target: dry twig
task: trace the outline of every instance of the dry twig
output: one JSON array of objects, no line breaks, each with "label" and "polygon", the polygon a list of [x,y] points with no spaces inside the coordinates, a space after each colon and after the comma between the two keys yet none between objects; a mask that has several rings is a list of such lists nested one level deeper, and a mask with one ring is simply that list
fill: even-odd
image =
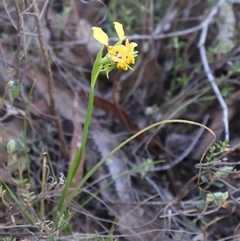
[{"label": "dry twig", "polygon": [[229,140],[229,132],[228,113],[228,108],[224,99],[223,98],[219,89],[215,82],[215,79],[213,75],[208,62],[206,53],[205,44],[206,39],[209,25],[211,22],[214,16],[217,14],[218,10],[221,6],[226,0],[219,0],[212,10],[210,12],[206,19],[202,22],[202,30],[198,46],[201,58],[205,73],[210,84],[220,104],[223,111],[223,116],[222,118],[224,126],[225,134],[225,140]]},{"label": "dry twig", "polygon": [[20,9],[18,3],[18,1],[16,0],[14,0],[15,12],[16,10],[17,18],[18,18],[17,25],[17,43],[18,41],[17,48],[17,64],[16,75],[18,80],[20,81],[20,59],[21,43],[21,34],[22,22],[22,18],[20,14]]},{"label": "dry twig", "polygon": [[38,34],[38,37],[41,48],[42,53],[44,60],[46,70],[46,74],[48,79],[48,89],[50,101],[50,109],[52,112],[55,118],[57,128],[61,145],[61,150],[65,157],[68,158],[68,150],[66,142],[64,136],[63,129],[61,124],[61,120],[56,108],[54,97],[54,84],[52,76],[52,72],[50,63],[49,56],[44,39],[42,28],[40,20],[40,17],[37,3],[32,0],[31,1],[31,2],[33,6],[34,15],[36,22]]}]

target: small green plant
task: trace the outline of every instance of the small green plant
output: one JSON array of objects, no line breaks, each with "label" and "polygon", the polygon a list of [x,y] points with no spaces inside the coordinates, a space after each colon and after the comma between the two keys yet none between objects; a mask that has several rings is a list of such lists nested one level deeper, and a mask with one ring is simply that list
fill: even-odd
[{"label": "small green plant", "polygon": [[166,62],[165,65],[170,65],[166,68],[172,68],[173,70],[173,76],[170,85],[170,87],[166,94],[165,99],[168,100],[173,96],[175,90],[181,88],[185,88],[191,78],[191,76],[187,76],[186,74],[179,76],[178,75],[179,70],[185,66],[189,65],[188,64],[181,56],[180,51],[184,48],[186,44],[184,41],[180,41],[179,39],[180,38],[176,36],[172,38],[172,40],[167,47],[167,49],[172,50],[173,48],[174,52],[174,56],[172,61],[170,62]]},{"label": "small green plant", "polygon": [[[129,1],[124,0],[120,2],[118,1],[111,1],[108,5],[107,11],[107,15],[110,21],[110,22],[114,22],[117,19],[125,26],[127,27],[127,31],[134,26],[140,26],[141,24],[139,20],[141,19],[141,12],[143,11],[147,11],[147,10],[144,6],[144,2],[138,1],[133,1],[131,0]],[[110,36],[114,36],[115,34],[112,28],[110,25],[106,27],[109,29],[109,34]]]},{"label": "small green plant", "polygon": [[111,237],[107,237],[105,238],[100,239],[103,241],[118,241],[118,239],[115,239]]},{"label": "small green plant", "polygon": [[[71,200],[74,197],[70,195],[65,205],[63,204],[72,181],[76,173],[82,159],[85,150],[88,133],[89,126],[92,113],[94,94],[95,84],[100,72],[105,72],[107,77],[109,77],[109,73],[116,67],[125,70],[132,69],[130,65],[135,64],[135,58],[138,52],[133,49],[138,45],[133,42],[129,42],[125,35],[122,24],[114,21],[114,24],[119,40],[114,46],[110,45],[108,36],[101,28],[97,27],[92,28],[93,32],[93,36],[96,40],[102,44],[102,46],[99,51],[97,55],[92,69],[91,75],[90,96],[89,94],[88,108],[85,122],[83,131],[82,144],[80,148],[78,148],[73,161],[72,167],[71,167],[67,177],[67,182],[65,186],[58,205],[58,211],[59,209],[61,214],[66,209],[67,205]],[[83,187],[82,186],[91,175],[91,171],[85,176],[87,177],[80,182],[79,188]],[[103,47],[106,46],[108,53],[102,58]],[[96,165],[94,169],[100,166],[104,161],[99,163],[100,165]],[[72,193],[77,193],[78,188]],[[125,45],[122,43],[125,39]]]},{"label": "small green plant", "polygon": [[228,150],[229,146],[229,141],[227,140],[225,141],[219,141],[219,144],[216,144],[210,147],[209,151],[209,155],[207,156],[206,157],[207,162],[211,162],[215,160],[215,156],[216,157],[222,154]]},{"label": "small green plant", "polygon": [[[48,215],[46,212],[47,208],[46,203],[46,197],[60,192],[65,183],[64,178],[60,176],[59,181],[55,181],[53,177],[49,176],[49,167],[43,162],[43,170],[45,169],[45,175],[42,176],[46,180],[42,180],[42,184],[43,183],[41,192],[37,194],[37,193],[31,190],[32,187],[30,183],[26,181],[21,185],[21,184],[16,183],[17,188],[20,184],[18,191],[15,195],[8,186],[4,183],[0,187],[0,200],[5,208],[5,215],[11,218],[11,222],[18,228],[19,220],[14,216],[21,214],[24,222],[33,225],[35,229],[38,229],[39,233],[45,235],[51,240],[57,240],[59,235],[66,227],[71,217],[71,212],[68,210],[61,215],[58,211],[56,214],[56,222],[48,219]],[[16,210],[13,214],[11,211],[13,205]],[[13,200],[12,202],[8,200]],[[19,227],[21,230],[21,225]]]},{"label": "small green plant", "polygon": [[17,239],[15,238],[10,237],[6,237],[1,239],[3,240],[1,241],[17,241]]},{"label": "small green plant", "polygon": [[[137,55],[137,51],[133,50],[138,44],[131,42],[127,39],[123,30],[122,24],[114,21],[114,24],[119,40],[114,46],[110,45],[108,36],[101,28],[97,27],[93,27],[93,36],[96,40],[102,44],[102,46],[99,51],[97,55],[92,69],[91,76],[90,92],[89,97],[87,113],[83,131],[82,139],[82,143],[81,147],[77,149],[73,162],[68,174],[66,183],[63,190],[61,197],[58,204],[58,210],[61,215],[65,211],[72,200],[78,192],[83,186],[86,182],[99,168],[108,158],[125,145],[132,140],[143,133],[157,126],[162,125],[169,123],[182,123],[195,125],[200,126],[205,128],[213,135],[214,139],[210,146],[215,140],[215,134],[210,129],[203,125],[195,122],[183,120],[171,120],[161,121],[151,125],[143,129],[123,142],[110,152],[101,160],[89,171],[85,175],[79,183],[72,192],[68,195],[70,186],[79,166],[83,156],[85,149],[90,121],[92,113],[93,102],[94,96],[94,92],[96,81],[98,77],[101,72],[105,72],[106,76],[109,77],[109,73],[115,68],[117,68],[125,70],[132,69],[131,66],[135,63],[135,59]],[[107,53],[103,58],[102,55],[104,45],[107,49]],[[150,166],[154,164],[150,160],[146,166]],[[91,200],[91,198],[84,202],[83,206]],[[112,181],[106,185],[109,185],[115,181]],[[125,39],[125,44],[122,43]],[[119,175],[125,175],[124,173]]]},{"label": "small green plant", "polygon": [[27,183],[29,179],[25,178],[24,179],[24,174],[23,174],[25,170],[28,165],[28,157],[27,159],[25,155],[19,157],[19,154],[26,151],[28,153],[29,149],[26,150],[26,148],[24,145],[23,136],[18,137],[20,138],[12,138],[7,142],[6,147],[9,159],[8,164],[8,166],[18,165],[18,173],[19,174],[15,175],[19,177],[19,180],[15,179],[14,181],[23,187],[23,185]]},{"label": "small green plant", "polygon": [[155,164],[155,163],[152,159],[148,158],[147,160],[146,158],[145,164],[141,171],[141,179],[145,179],[144,178],[148,172],[152,170],[154,168]]},{"label": "small green plant", "polygon": [[11,101],[12,101],[19,96],[19,94],[22,89],[22,85],[19,84],[19,80],[12,80],[8,82],[6,86],[10,93]]},{"label": "small green plant", "polygon": [[[209,188],[212,186],[219,189],[219,191],[212,192],[199,188],[199,192],[201,200],[197,205],[197,208],[202,211],[206,210],[209,205],[213,204],[220,208],[226,208],[228,205],[226,200],[229,196],[228,191],[222,191],[225,185],[221,182],[219,180],[228,176],[233,170],[233,166],[224,165],[224,163],[218,168],[212,170],[212,167],[219,167],[217,166],[221,161],[221,156],[230,150],[229,146],[228,141],[220,141],[219,144],[212,145],[209,150],[209,154],[206,157],[207,162],[206,171],[203,175],[200,171],[199,175],[201,175],[200,179],[202,184],[206,184],[206,187]],[[206,221],[203,217],[201,220],[205,226],[209,226],[211,224],[206,222]]]},{"label": "small green plant", "polygon": [[228,74],[231,74],[240,73],[240,61],[236,61],[235,63],[231,65],[230,69],[230,73]]},{"label": "small green plant", "polygon": [[208,205],[212,203],[213,203],[219,207],[227,208],[227,203],[226,201],[229,196],[229,194],[226,190],[226,192],[215,192],[211,193],[211,192],[206,193],[205,191],[201,190],[200,191],[200,196],[202,199],[197,205],[197,206],[199,210],[203,210]]}]

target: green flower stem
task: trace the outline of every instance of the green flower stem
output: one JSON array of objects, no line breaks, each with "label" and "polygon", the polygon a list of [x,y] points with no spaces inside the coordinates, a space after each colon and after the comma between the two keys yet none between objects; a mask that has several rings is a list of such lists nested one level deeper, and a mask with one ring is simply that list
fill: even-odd
[{"label": "green flower stem", "polygon": [[[23,138],[24,150],[24,154],[26,159],[28,174],[28,179],[30,182],[31,178],[30,163],[28,155],[27,137],[27,126],[28,122],[29,108],[30,102],[32,95],[35,84],[35,81],[34,81],[31,87],[27,102],[26,101],[25,111],[23,127]],[[23,96],[22,97],[23,99]]]},{"label": "green flower stem", "polygon": [[69,189],[72,181],[77,171],[80,164],[85,150],[87,139],[88,132],[89,126],[91,119],[93,105],[94,97],[94,85],[92,86],[91,84],[89,96],[88,107],[85,121],[84,126],[82,138],[82,142],[81,147],[77,148],[77,150],[71,167],[68,174],[64,189],[63,190],[59,204],[59,209],[61,213],[63,212],[62,207],[61,209],[64,200]]},{"label": "green flower stem", "polygon": [[67,179],[58,204],[58,209],[62,215],[63,211],[64,212],[67,207],[66,205],[63,205],[64,201],[69,201],[66,203],[71,203],[71,199],[69,198],[66,199],[67,194],[71,185],[71,183],[79,167],[85,150],[88,134],[89,126],[91,119],[92,112],[94,99],[94,89],[96,81],[101,70],[102,65],[101,61],[102,57],[103,46],[99,51],[95,60],[91,74],[91,80],[89,96],[87,112],[83,130],[82,141],[81,147],[77,148],[77,149],[72,165],[69,170],[69,172],[67,176]]}]

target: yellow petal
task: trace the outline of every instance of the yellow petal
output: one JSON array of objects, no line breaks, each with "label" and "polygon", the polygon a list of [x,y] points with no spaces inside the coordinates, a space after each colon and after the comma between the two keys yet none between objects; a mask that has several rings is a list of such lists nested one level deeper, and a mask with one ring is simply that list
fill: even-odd
[{"label": "yellow petal", "polygon": [[122,24],[118,22],[114,22],[114,26],[118,36],[120,40],[124,39],[125,36]]},{"label": "yellow petal", "polygon": [[137,43],[133,42],[128,45],[132,46],[130,47],[134,49],[137,45]]},{"label": "yellow petal", "polygon": [[129,41],[130,40],[126,39],[126,47],[128,52],[132,53],[134,49],[137,45],[137,43],[133,42],[129,43]]},{"label": "yellow petal", "polygon": [[115,65],[117,65],[117,67],[122,69],[126,71],[128,69],[128,65],[124,62],[119,62]]},{"label": "yellow petal", "polygon": [[108,36],[101,28],[97,27],[92,27],[93,33],[93,37],[99,42],[104,45],[108,46]]},{"label": "yellow petal", "polygon": [[129,64],[135,64],[135,60],[134,57],[130,56],[126,56],[126,62]]},{"label": "yellow petal", "polygon": [[108,46],[108,53],[113,56],[123,60],[125,61],[126,55],[126,47],[123,45],[118,45],[116,46]]}]

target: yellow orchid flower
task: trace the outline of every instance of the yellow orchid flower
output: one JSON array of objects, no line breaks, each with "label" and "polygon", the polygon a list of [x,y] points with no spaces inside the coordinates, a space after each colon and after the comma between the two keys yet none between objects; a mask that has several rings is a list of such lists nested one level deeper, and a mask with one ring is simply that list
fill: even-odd
[{"label": "yellow orchid flower", "polygon": [[127,38],[125,45],[123,44],[122,43],[126,37],[123,28],[122,24],[118,22],[114,22],[114,27],[116,31],[119,41],[114,45],[109,45],[109,38],[108,36],[101,28],[97,27],[92,27],[93,33],[93,37],[99,42],[107,47],[108,51],[106,55],[102,60],[102,71],[105,71],[108,77],[108,73],[116,66],[126,71],[128,68],[133,69],[128,65],[136,63],[135,62],[135,58],[137,55],[137,51],[134,51],[134,48],[138,45],[135,42],[129,43],[129,40]]},{"label": "yellow orchid flower", "polygon": [[134,49],[137,45],[138,44],[134,42],[130,43],[129,44],[129,40],[127,38],[126,41],[126,53],[127,51],[126,62],[129,64],[134,64],[135,62],[136,53],[135,54]]},{"label": "yellow orchid flower", "polygon": [[114,46],[110,46],[108,47],[109,55],[112,60],[117,66],[119,68],[126,70],[128,69],[128,65],[126,63],[126,56],[127,58],[126,51],[126,47],[123,45],[118,45]]}]

